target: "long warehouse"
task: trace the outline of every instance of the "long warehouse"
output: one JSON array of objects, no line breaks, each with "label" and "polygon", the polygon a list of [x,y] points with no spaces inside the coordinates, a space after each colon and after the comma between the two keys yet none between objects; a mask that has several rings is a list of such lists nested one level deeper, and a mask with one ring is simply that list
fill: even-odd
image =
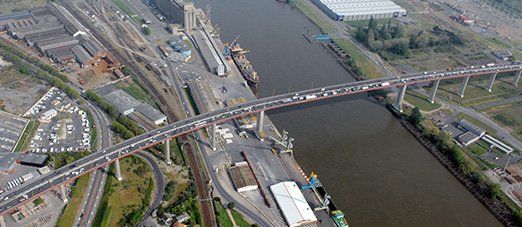
[{"label": "long warehouse", "polygon": [[386,18],[399,17],[407,15],[407,11],[390,0],[313,0],[314,4],[327,14],[331,18],[338,21],[343,21],[366,20],[373,18],[375,19]]},{"label": "long warehouse", "polygon": [[316,223],[317,219],[313,211],[307,202],[299,188],[295,182],[288,181],[284,182],[281,182],[270,186],[270,189],[287,222],[290,227],[294,227],[307,225]]}]

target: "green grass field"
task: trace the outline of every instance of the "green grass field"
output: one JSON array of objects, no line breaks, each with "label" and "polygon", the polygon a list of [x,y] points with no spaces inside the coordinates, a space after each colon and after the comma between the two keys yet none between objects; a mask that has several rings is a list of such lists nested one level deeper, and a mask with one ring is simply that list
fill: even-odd
[{"label": "green grass field", "polygon": [[66,206],[62,212],[61,216],[60,216],[56,225],[58,227],[68,227],[74,225],[75,218],[79,209],[89,181],[91,175],[90,173],[82,176],[76,180],[75,184],[72,188],[71,192],[71,196]]},{"label": "green grass field", "polygon": [[408,91],[405,97],[405,101],[406,101],[411,104],[423,111],[431,111],[440,108],[440,104],[434,103],[429,102],[427,97],[425,97],[413,91]]},{"label": "green grass field", "polygon": [[[113,178],[110,182],[109,196],[107,198],[107,206],[103,215],[103,220],[100,224],[100,226],[118,226],[121,219],[123,218],[135,209],[140,209],[143,199],[147,196],[144,192],[148,192],[148,182],[152,180],[152,174],[149,166],[139,158],[130,156],[119,161],[120,163],[123,180],[119,181]],[[139,175],[134,171],[140,166],[144,166],[145,170],[146,170],[144,174]],[[137,159],[139,161],[133,161],[133,159]],[[114,175],[109,177],[114,178]]]},{"label": "green grass field", "polygon": [[[215,212],[216,212],[218,224],[220,227],[224,227],[233,226],[230,218],[226,211],[225,207],[223,206],[221,202],[215,201],[214,202]],[[234,220],[239,227],[247,227],[251,226],[243,217],[243,216],[236,211],[235,210],[231,210],[232,218],[233,216]]]},{"label": "green grass field", "polygon": [[129,81],[126,80],[115,83],[114,86],[121,89],[136,99],[145,102],[158,109],[156,103],[152,98],[140,85],[133,81]]},{"label": "green grass field", "polygon": [[315,12],[305,3],[301,0],[290,0],[290,3],[298,9],[307,17],[320,28],[323,33],[331,33],[335,32],[335,28],[334,28],[327,22],[315,14]]},{"label": "green grass field", "polygon": [[515,104],[501,107],[487,111],[487,115],[493,120],[510,130],[512,135],[513,135],[519,139],[522,139],[522,103],[517,103]]},{"label": "green grass field", "polygon": [[23,133],[16,147],[15,148],[14,152],[17,152],[25,150],[29,145],[31,139],[35,133],[38,128],[40,123],[37,121],[35,121],[31,120],[28,124]]}]

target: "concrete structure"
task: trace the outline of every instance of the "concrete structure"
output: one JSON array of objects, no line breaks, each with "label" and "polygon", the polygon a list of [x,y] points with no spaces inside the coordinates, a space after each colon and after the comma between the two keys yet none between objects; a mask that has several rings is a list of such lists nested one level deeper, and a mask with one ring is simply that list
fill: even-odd
[{"label": "concrete structure", "polygon": [[215,146],[217,134],[216,130],[217,126],[217,124],[213,124],[211,127],[210,134],[211,139],[211,143],[210,145],[212,149],[212,150],[216,150],[216,146]]},{"label": "concrete structure", "polygon": [[171,164],[173,163],[171,163],[170,152],[170,140],[166,140],[165,145],[165,162],[170,165]]},{"label": "concrete structure", "polygon": [[38,153],[24,153],[20,158],[20,164],[25,165],[37,167],[44,167],[46,164],[49,158],[49,155],[45,154]]},{"label": "concrete structure", "polygon": [[488,87],[487,88],[488,92],[491,92],[492,90],[493,85],[497,75],[498,75],[498,72],[497,72],[493,74],[492,75],[488,83]]},{"label": "concrete structure", "polygon": [[[413,84],[427,83],[440,79],[448,80],[471,76],[489,75],[494,72],[505,73],[518,71],[522,70],[522,64],[515,63],[510,65],[503,65],[481,68],[467,68],[458,70],[430,73],[418,73],[403,75],[399,78],[389,77],[352,82],[300,91],[285,94],[257,99],[234,106],[230,106],[206,113],[180,120],[168,125],[145,133],[109,147],[104,148],[104,152],[94,152],[66,166],[39,177],[37,181],[34,180],[26,183],[24,187],[14,189],[3,194],[10,198],[0,201],[0,215],[4,214],[20,205],[24,194],[32,198],[36,195],[79,177],[83,174],[104,167],[125,155],[129,155],[156,145],[166,140],[190,133],[208,126],[258,112],[281,108],[292,105],[297,105],[332,98],[357,94],[377,90],[386,89]],[[72,176],[72,171],[80,173]],[[44,184],[39,182],[51,182]],[[125,151],[124,155],[121,151]]]},{"label": "concrete structure", "polygon": [[378,19],[383,18],[388,18],[406,16],[408,12],[390,0],[313,0],[312,2],[328,15],[330,17],[335,20],[342,21],[365,20],[372,18]]},{"label": "concrete structure", "polygon": [[16,162],[16,160],[20,157],[20,153],[6,153],[2,152],[1,154],[0,152],[0,171],[3,172],[7,172],[11,170],[15,166]]},{"label": "concrete structure", "polygon": [[407,88],[407,85],[402,85],[398,93],[396,101],[394,105],[395,109],[402,113],[403,109],[402,105]]},{"label": "concrete structure", "polygon": [[123,179],[121,174],[120,163],[118,158],[114,163],[115,171],[115,176],[120,182]]},{"label": "concrete structure", "polygon": [[237,191],[241,193],[258,189],[258,186],[254,176],[247,162],[243,161],[245,162],[240,162],[233,164],[235,165],[229,168],[229,173],[231,177],[233,183]]},{"label": "concrete structure", "polygon": [[65,187],[64,183],[63,185],[62,183],[60,186],[60,191],[62,198],[65,204],[66,203],[68,202],[67,193]]},{"label": "concrete structure", "polygon": [[457,140],[462,144],[465,146],[468,146],[480,139],[481,137],[469,131],[457,137]]},{"label": "concrete structure", "polygon": [[128,115],[136,111],[140,113],[155,124],[160,125],[167,122],[167,117],[159,111],[153,108],[150,104],[146,103],[142,103],[131,96],[123,90],[117,89],[106,94],[102,95],[105,100],[113,105],[118,111],[120,113],[124,115]]},{"label": "concrete structure", "polygon": [[185,1],[183,4],[184,16],[184,24],[185,30],[187,33],[191,33],[191,32],[196,26],[196,19],[195,8],[193,2],[189,2]]},{"label": "concrete structure", "polygon": [[58,114],[56,110],[55,109],[51,109],[49,110],[48,110],[41,115],[39,119],[42,122],[50,122],[52,118],[54,118]]},{"label": "concrete structure", "polygon": [[520,79],[522,73],[522,69],[520,72],[519,70],[516,74],[515,72],[515,75],[513,83],[516,88],[518,85],[518,83]]},{"label": "concrete structure", "polygon": [[467,86],[467,84],[470,78],[470,76],[467,76],[463,78],[461,87],[458,93],[458,95],[462,98],[464,97],[464,93]]},{"label": "concrete structure", "polygon": [[151,3],[154,4],[161,13],[167,17],[170,21],[184,25],[184,20],[185,16],[183,6],[182,8],[183,1],[181,0],[177,1],[173,0],[151,0]]},{"label": "concrete structure", "polygon": [[262,140],[263,140],[265,136],[264,133],[264,111],[262,111],[258,113],[257,118],[257,124],[256,122],[257,130],[257,136]]},{"label": "concrete structure", "polygon": [[287,222],[290,227],[310,225],[316,223],[317,219],[313,211],[307,202],[296,183],[288,181],[275,184],[270,186],[270,189]]},{"label": "concrete structure", "polygon": [[482,138],[483,140],[487,142],[493,147],[495,147],[499,149],[507,154],[512,153],[514,149],[500,141],[489,135],[485,134]]},{"label": "concrete structure", "polygon": [[434,100],[436,96],[436,92],[437,92],[440,82],[440,80],[437,80],[433,82],[432,90],[431,92],[430,99],[429,99],[431,103],[434,103]]},{"label": "concrete structure", "polygon": [[463,119],[459,121],[459,126],[464,129],[473,133],[480,137],[484,136],[486,132],[485,130],[471,123],[464,119]]}]

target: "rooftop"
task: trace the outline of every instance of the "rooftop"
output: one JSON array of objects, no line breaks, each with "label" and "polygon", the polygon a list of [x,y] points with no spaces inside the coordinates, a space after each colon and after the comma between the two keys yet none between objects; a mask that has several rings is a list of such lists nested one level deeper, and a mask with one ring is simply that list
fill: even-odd
[{"label": "rooftop", "polygon": [[289,226],[300,226],[309,223],[313,223],[317,221],[317,219],[313,211],[308,204],[306,200],[295,182],[288,181],[286,182],[281,182],[270,186],[270,189],[287,222]]},{"label": "rooftop", "polygon": [[257,183],[252,172],[250,168],[246,162],[240,162],[235,164],[235,166],[230,167],[229,172],[233,182],[238,192],[254,190],[258,188]]}]

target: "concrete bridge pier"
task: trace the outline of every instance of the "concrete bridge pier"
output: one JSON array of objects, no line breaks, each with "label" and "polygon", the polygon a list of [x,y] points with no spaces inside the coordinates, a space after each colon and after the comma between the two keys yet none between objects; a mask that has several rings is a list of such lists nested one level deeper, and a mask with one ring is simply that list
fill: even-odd
[{"label": "concrete bridge pier", "polygon": [[210,134],[211,143],[210,145],[213,151],[214,150],[215,152],[216,148],[215,144],[216,142],[216,132],[217,124],[213,124],[211,127]]},{"label": "concrete bridge pier", "polygon": [[7,227],[6,222],[5,224],[4,216],[2,215],[0,215],[0,227]]},{"label": "concrete bridge pier", "polygon": [[458,95],[462,98],[464,97],[464,93],[468,82],[470,77],[471,76],[466,76],[468,77],[464,77],[462,83],[461,87],[458,93]]},{"label": "concrete bridge pier", "polygon": [[515,72],[515,77],[513,83],[516,88],[518,85],[518,83],[520,79],[522,73],[522,69],[520,72],[519,70],[516,74]]},{"label": "concrete bridge pier", "polygon": [[120,181],[124,178],[122,178],[120,166],[119,159],[116,159],[115,163],[114,161],[115,169],[115,175],[118,180]]},{"label": "concrete bridge pier", "polygon": [[67,194],[65,187],[64,183],[63,185],[62,183],[60,186],[60,191],[62,198],[62,199],[64,202],[65,203],[69,202],[68,201]]},{"label": "concrete bridge pier", "polygon": [[262,111],[257,114],[257,124],[256,122],[257,130],[257,134],[258,138],[262,141],[264,140],[264,121],[264,115],[265,115],[264,111]]},{"label": "concrete bridge pier", "polygon": [[402,113],[403,110],[402,105],[405,94],[407,89],[407,85],[405,84],[403,85],[402,85],[399,91],[396,102],[395,101],[394,107],[396,110]]},{"label": "concrete bridge pier", "polygon": [[434,103],[434,101],[436,94],[439,85],[441,80],[440,79],[435,81],[434,80],[431,93],[429,101],[432,103]]},{"label": "concrete bridge pier", "polygon": [[168,140],[166,140],[165,145],[165,162],[169,165],[171,164],[170,151],[170,139]]},{"label": "concrete bridge pier", "polygon": [[497,75],[498,75],[498,72],[495,72],[491,77],[488,84],[488,89],[487,87],[488,92],[491,92],[492,90],[493,85]]}]

